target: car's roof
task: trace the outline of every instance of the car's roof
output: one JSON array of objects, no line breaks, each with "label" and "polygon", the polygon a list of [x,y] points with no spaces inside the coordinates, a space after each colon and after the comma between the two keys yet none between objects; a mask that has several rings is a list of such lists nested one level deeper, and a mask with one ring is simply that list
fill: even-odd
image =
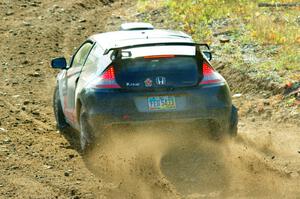
[{"label": "car's roof", "polygon": [[103,33],[92,35],[89,39],[95,41],[101,45],[104,49],[119,47],[123,46],[139,44],[150,43],[158,43],[179,42],[177,43],[184,42],[192,43],[194,42],[190,36],[182,32],[178,31],[158,29],[153,29],[155,30],[130,30],[110,32]]}]

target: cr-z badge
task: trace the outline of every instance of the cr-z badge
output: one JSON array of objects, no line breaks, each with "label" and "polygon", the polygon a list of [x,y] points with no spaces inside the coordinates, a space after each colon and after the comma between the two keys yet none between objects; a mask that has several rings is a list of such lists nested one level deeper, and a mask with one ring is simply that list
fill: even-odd
[{"label": "cr-z badge", "polygon": [[153,83],[151,79],[149,78],[148,78],[144,81],[145,87],[152,87],[152,83]]},{"label": "cr-z badge", "polygon": [[140,83],[134,83],[128,82],[127,81],[126,86],[131,87],[139,87],[140,85]]}]

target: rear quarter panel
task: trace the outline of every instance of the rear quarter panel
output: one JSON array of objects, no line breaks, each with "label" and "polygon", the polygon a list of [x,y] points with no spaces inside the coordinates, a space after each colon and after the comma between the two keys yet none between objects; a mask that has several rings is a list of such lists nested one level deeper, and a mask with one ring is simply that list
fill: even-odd
[{"label": "rear quarter panel", "polygon": [[59,88],[59,95],[61,102],[62,108],[64,111],[65,107],[64,100],[64,96],[66,91],[66,87],[65,80],[66,70],[61,70],[58,74],[56,78],[57,80],[57,84]]}]

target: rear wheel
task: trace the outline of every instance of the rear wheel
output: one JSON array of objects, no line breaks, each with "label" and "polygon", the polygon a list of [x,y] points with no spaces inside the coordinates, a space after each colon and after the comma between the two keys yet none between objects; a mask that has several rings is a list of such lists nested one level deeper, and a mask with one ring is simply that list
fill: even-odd
[{"label": "rear wheel", "polygon": [[83,105],[80,110],[80,143],[81,149],[83,152],[87,152],[87,151],[91,150],[92,146],[93,146],[94,138],[92,129],[89,124],[88,121],[87,112],[86,114],[86,110]]},{"label": "rear wheel", "polygon": [[54,92],[53,101],[53,108],[55,116],[57,129],[62,132],[69,126],[66,121],[65,119],[65,115],[64,115],[62,107],[61,102],[59,95],[59,89],[57,85]]}]

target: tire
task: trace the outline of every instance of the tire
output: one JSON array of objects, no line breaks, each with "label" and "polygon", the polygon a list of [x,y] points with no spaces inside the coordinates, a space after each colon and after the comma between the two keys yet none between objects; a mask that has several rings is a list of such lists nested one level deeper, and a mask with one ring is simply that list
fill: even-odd
[{"label": "tire", "polygon": [[232,106],[232,109],[230,121],[229,132],[230,136],[234,137],[237,136],[238,128],[238,109],[234,106]]},{"label": "tire", "polygon": [[59,89],[57,85],[54,92],[53,101],[53,108],[56,121],[56,126],[59,131],[62,132],[69,126],[66,121],[65,119],[65,115],[64,115],[62,107],[61,102],[59,95]]},{"label": "tire", "polygon": [[83,105],[80,110],[80,144],[82,152],[86,153],[92,149],[93,147],[94,142],[94,138],[92,129],[89,124],[88,122],[88,118],[86,112],[86,110]]}]

